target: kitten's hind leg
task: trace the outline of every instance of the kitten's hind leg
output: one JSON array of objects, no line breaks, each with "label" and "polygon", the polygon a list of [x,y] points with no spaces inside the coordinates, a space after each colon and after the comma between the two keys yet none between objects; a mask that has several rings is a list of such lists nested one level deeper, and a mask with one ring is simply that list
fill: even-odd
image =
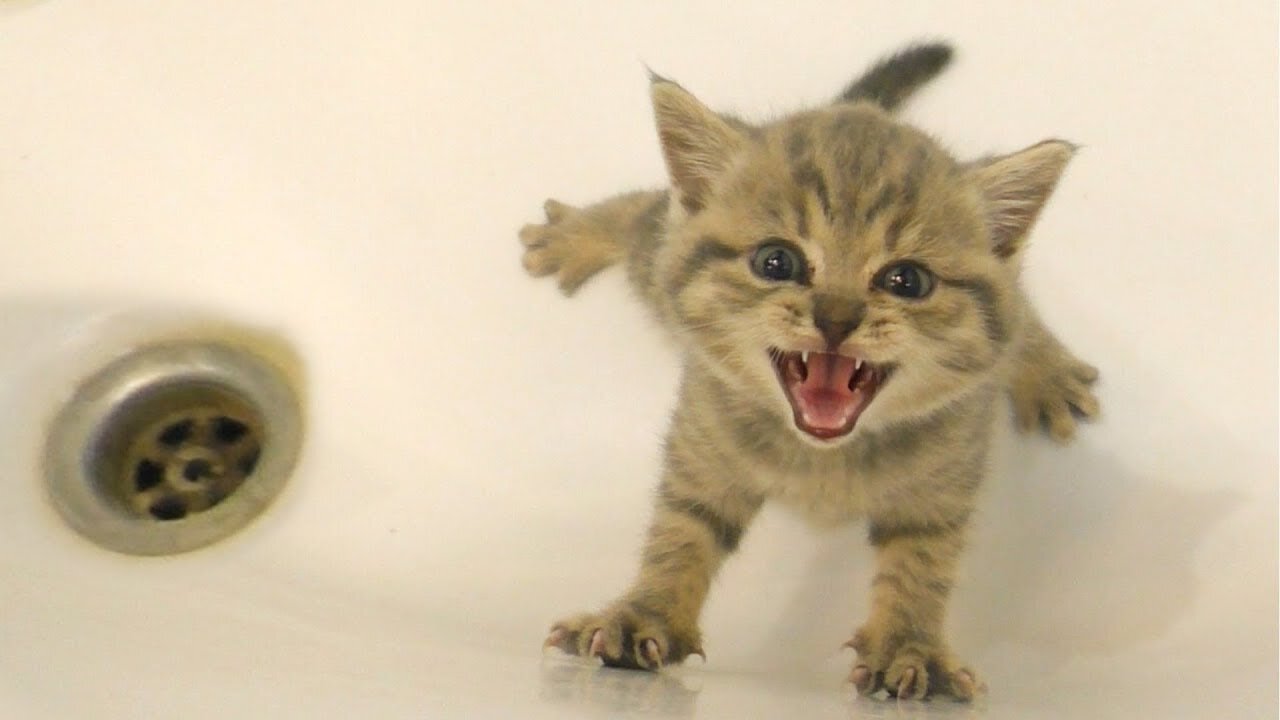
[{"label": "kitten's hind leg", "polygon": [[1098,377],[1097,369],[1077,357],[1061,343],[1033,313],[1029,319],[1026,338],[1015,361],[1009,386],[1009,392],[1018,426],[1024,433],[1041,428],[1055,440],[1064,443],[1072,441],[1079,420],[1094,420],[1100,414],[1100,404],[1091,387]]},{"label": "kitten's hind leg", "polygon": [[554,275],[562,291],[570,296],[594,275],[611,265],[623,261],[638,243],[645,241],[651,243],[657,232],[660,210],[665,210],[665,192],[638,192],[620,195],[581,209],[550,199],[544,204],[547,223],[526,225],[519,234],[524,247],[523,266],[534,277]]}]

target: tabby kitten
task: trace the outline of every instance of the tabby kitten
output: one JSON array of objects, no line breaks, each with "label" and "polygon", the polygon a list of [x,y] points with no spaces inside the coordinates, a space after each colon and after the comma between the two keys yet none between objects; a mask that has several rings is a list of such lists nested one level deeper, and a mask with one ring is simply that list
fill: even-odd
[{"label": "tabby kitten", "polygon": [[523,227],[524,266],[533,276],[555,275],[566,294],[609,265],[623,261],[634,289],[679,341],[684,360],[679,398],[665,446],[664,468],[637,579],[631,588],[605,609],[556,622],[545,644],[618,667],[653,670],[703,652],[698,619],[713,576],[765,501],[777,499],[821,525],[866,518],[876,555],[870,616],[848,643],[858,654],[850,678],[859,693],[915,698],[938,694],[969,700],[984,686],[952,653],[944,636],[944,614],[978,487],[984,478],[999,396],[1008,391],[1024,428],[1041,423],[1060,441],[1071,438],[1077,415],[1093,417],[1099,408],[1090,388],[1097,372],[1067,351],[1036,318],[1018,284],[1020,256],[1029,231],[1075,150],[1069,142],[1049,140],[1005,156],[960,163],[926,135],[889,115],[917,88],[948,64],[950,47],[934,44],[911,47],[876,64],[834,103],[759,126],[713,112],[675,82],[654,76],[650,90],[671,189],[624,194],[580,210],[548,199],[545,223]]}]

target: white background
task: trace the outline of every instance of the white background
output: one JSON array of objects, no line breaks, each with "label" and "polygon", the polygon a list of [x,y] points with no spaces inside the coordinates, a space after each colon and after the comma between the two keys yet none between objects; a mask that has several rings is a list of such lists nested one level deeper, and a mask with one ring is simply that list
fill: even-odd
[{"label": "white background", "polygon": [[1277,9],[1267,2],[666,3],[253,1],[47,2],[0,0],[0,354],[5,394],[15,409],[54,402],[34,389],[68,381],[31,353],[92,342],[83,321],[126,299],[151,307],[197,305],[280,330],[308,360],[311,422],[303,466],[279,504],[240,537],[193,555],[152,561],[112,556],[72,536],[44,506],[33,463],[40,423],[0,407],[0,707],[6,717],[467,716],[483,708],[526,716],[597,712],[847,717],[885,712],[839,686],[851,658],[836,651],[863,617],[869,560],[860,529],[814,534],[781,510],[765,513],[717,583],[703,619],[709,662],[660,678],[593,672],[537,654],[552,619],[608,601],[632,574],[677,373],[676,355],[611,272],[569,301],[521,273],[516,232],[550,195],[575,204],[662,182],[644,65],[678,80],[714,107],[761,119],[831,97],[874,58],[917,38],[948,38],[959,48],[956,63],[905,112],[962,158],[1014,149],[1054,136],[1083,144],[1034,235],[1027,282],[1049,325],[1100,370],[1104,419],[1066,449],[1039,438],[1003,441],[951,621],[957,647],[989,677],[991,716],[1271,717],[1276,706],[1277,468]]}]

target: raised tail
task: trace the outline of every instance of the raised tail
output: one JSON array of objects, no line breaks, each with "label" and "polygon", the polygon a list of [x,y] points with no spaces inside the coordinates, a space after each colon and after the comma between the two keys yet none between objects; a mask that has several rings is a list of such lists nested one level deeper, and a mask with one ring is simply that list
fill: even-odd
[{"label": "raised tail", "polygon": [[953,54],[951,46],[944,43],[924,43],[910,46],[880,60],[846,88],[837,99],[842,102],[871,101],[888,111],[894,111],[919,88],[942,71],[949,63]]}]

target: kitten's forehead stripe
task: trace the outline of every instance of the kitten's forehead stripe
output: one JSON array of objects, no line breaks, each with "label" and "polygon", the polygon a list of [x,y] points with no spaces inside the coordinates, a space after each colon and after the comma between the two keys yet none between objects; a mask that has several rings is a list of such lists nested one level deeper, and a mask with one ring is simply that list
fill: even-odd
[{"label": "kitten's forehead stripe", "polygon": [[797,126],[793,128],[787,139],[787,156],[793,165],[803,161],[809,156],[811,152],[812,144],[806,127]]},{"label": "kitten's forehead stripe", "polygon": [[896,183],[889,181],[885,181],[880,189],[879,193],[873,201],[867,208],[860,221],[862,225],[867,226],[874,222],[880,213],[887,209],[892,201],[902,192]]},{"label": "kitten's forehead stripe", "polygon": [[908,213],[904,211],[897,216],[890,222],[885,231],[883,238],[885,247],[888,251],[892,252],[896,251],[898,242],[902,232],[909,221],[910,217]]},{"label": "kitten's forehead stripe", "polygon": [[832,218],[832,213],[830,197],[827,182],[820,168],[811,160],[806,160],[792,167],[792,175],[795,182],[799,187],[812,193],[817,200],[824,216],[829,222]]},{"label": "kitten's forehead stripe", "polygon": [[761,203],[765,212],[776,224],[781,225],[784,220],[784,215],[782,207],[782,200],[778,194],[774,193],[770,193]]},{"label": "kitten's forehead stripe", "polygon": [[806,194],[802,189],[793,194],[793,201],[794,211],[796,218],[796,225],[798,236],[806,238],[810,236],[808,203],[806,198]]},{"label": "kitten's forehead stripe", "polygon": [[909,211],[913,211],[922,184],[930,167],[931,154],[926,146],[921,143],[916,146],[906,164],[906,170],[903,177],[901,204]]},{"label": "kitten's forehead stripe", "polygon": [[[957,170],[955,162],[928,137],[885,116],[879,109],[856,105],[796,116],[782,122],[771,131],[772,142],[765,145],[782,164],[791,188],[788,204],[794,230],[800,237],[838,243],[838,256],[851,256],[859,245],[869,249],[878,244],[891,253],[898,251],[906,229],[921,215],[923,197],[940,177],[952,177]],[[764,204],[766,214],[780,223],[782,212],[770,203]],[[819,210],[826,226],[817,227]],[[892,219],[879,226],[887,214]]]}]

